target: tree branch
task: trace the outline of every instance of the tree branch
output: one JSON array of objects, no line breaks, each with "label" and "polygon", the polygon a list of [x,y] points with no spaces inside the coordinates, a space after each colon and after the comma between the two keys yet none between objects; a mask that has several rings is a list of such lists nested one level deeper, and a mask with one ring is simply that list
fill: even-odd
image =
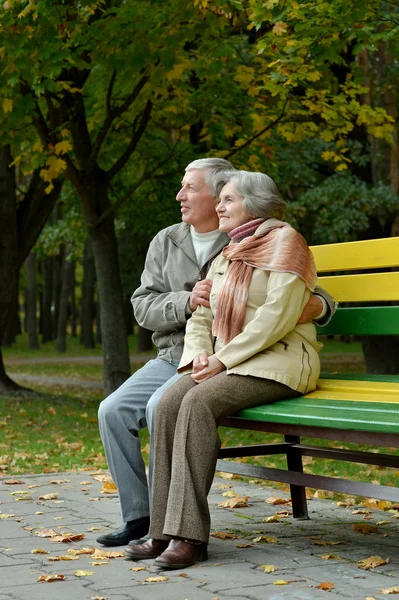
[{"label": "tree branch", "polygon": [[125,99],[119,107],[112,108],[111,103],[113,89],[116,78],[116,71],[114,70],[111,77],[107,92],[106,101],[106,105],[107,111],[105,119],[100,129],[94,142],[88,163],[88,171],[92,168],[97,160],[103,142],[114,120],[125,112],[134,102],[149,79],[149,76],[143,75],[131,93]]},{"label": "tree branch", "polygon": [[137,129],[133,126],[133,131],[131,140],[126,149],[123,153],[110,169],[106,172],[106,178],[108,182],[121,170],[131,156],[143,134],[149,121],[152,109],[152,102],[148,101],[145,107],[140,119],[140,123]]},{"label": "tree branch", "polygon": [[258,138],[262,136],[264,133],[272,128],[280,122],[281,122],[285,114],[285,110],[287,105],[289,101],[289,97],[287,96],[282,109],[281,113],[273,122],[269,124],[249,139],[243,144],[230,150],[223,158],[227,159],[233,156],[242,150],[250,145],[254,141]]}]

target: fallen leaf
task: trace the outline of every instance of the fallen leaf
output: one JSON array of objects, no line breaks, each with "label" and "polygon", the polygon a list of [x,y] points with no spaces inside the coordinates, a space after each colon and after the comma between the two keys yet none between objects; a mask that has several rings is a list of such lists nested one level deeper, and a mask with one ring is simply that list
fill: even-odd
[{"label": "fallen leaf", "polygon": [[221,539],[237,539],[238,536],[234,534],[227,533],[218,531],[215,531],[210,534],[213,537]]},{"label": "fallen leaf", "polygon": [[361,509],[357,509],[357,510],[352,511],[352,514],[356,515],[357,514],[364,514],[368,515],[372,513],[372,511],[370,510]]},{"label": "fallen leaf", "polygon": [[186,578],[190,577],[185,573],[182,573],[177,576],[179,577]]},{"label": "fallen leaf", "polygon": [[22,490],[18,491],[11,492],[9,493],[13,496],[30,495],[30,492],[27,490]]},{"label": "fallen leaf", "polygon": [[252,544],[248,543],[243,543],[239,544],[234,545],[238,548],[249,548],[253,546]]},{"label": "fallen leaf", "polygon": [[320,558],[325,560],[336,559],[340,559],[340,557],[336,555],[332,554],[323,554],[325,555],[320,555]]},{"label": "fallen leaf", "polygon": [[289,499],[273,497],[270,497],[263,502],[274,505],[289,505],[291,504],[291,500]]},{"label": "fallen leaf", "polygon": [[31,552],[33,554],[48,554],[50,553],[46,550],[38,548],[34,549],[32,549]]},{"label": "fallen leaf", "polygon": [[[344,545],[348,543],[349,542],[345,540],[335,541],[326,541],[322,539],[316,539],[313,542],[314,545],[326,546],[329,545]],[[313,539],[315,538],[310,538]]]},{"label": "fallen leaf", "polygon": [[107,482],[113,482],[112,477],[109,475],[104,474],[100,474],[96,473],[98,474],[93,475],[93,479],[104,483]]},{"label": "fallen leaf", "polygon": [[57,500],[58,498],[58,494],[52,493],[54,494],[44,494],[43,496],[39,496],[38,500]]},{"label": "fallen leaf", "polygon": [[22,481],[17,479],[9,479],[4,481],[3,480],[3,484],[10,485],[19,485],[24,484],[26,483]]},{"label": "fallen leaf", "polygon": [[109,561],[93,561],[89,563],[93,566],[96,566],[109,565]]},{"label": "fallen leaf", "polygon": [[85,537],[85,535],[83,534],[61,533],[63,534],[61,534],[51,538],[51,541],[65,543],[67,543],[79,541]]},{"label": "fallen leaf", "polygon": [[109,598],[104,596],[100,596],[96,595],[97,596],[93,596],[89,599],[92,600],[109,600]]},{"label": "fallen leaf", "polygon": [[278,542],[278,538],[271,536],[262,535],[253,539],[252,541],[256,543],[263,542],[272,543],[276,543]]},{"label": "fallen leaf", "polygon": [[80,485],[84,486],[82,485],[91,485],[94,483],[91,481],[81,481],[80,484]]},{"label": "fallen leaf", "polygon": [[35,515],[42,515],[45,514],[41,511],[36,511]]},{"label": "fallen leaf", "polygon": [[154,576],[156,577],[151,577],[144,580],[147,582],[164,582],[170,580],[170,578],[166,576]]},{"label": "fallen leaf", "polygon": [[16,516],[14,515],[16,514],[0,514],[0,519],[8,519]]},{"label": "fallen leaf", "polygon": [[121,551],[110,551],[104,550],[97,548],[95,548],[93,553],[92,556],[93,559],[98,559],[103,560],[101,559],[116,558],[124,558],[125,554],[123,550]]},{"label": "fallen leaf", "polygon": [[43,530],[36,531],[35,534],[36,535],[39,537],[47,538],[51,538],[57,535],[57,532],[53,529],[41,529]]},{"label": "fallen leaf", "polygon": [[136,572],[142,571],[147,569],[144,567],[133,567],[128,570],[130,570]]},{"label": "fallen leaf", "polygon": [[48,558],[48,560],[52,562],[65,561],[78,560],[79,558],[78,556],[68,555],[60,555],[56,556],[53,556]]},{"label": "fallen leaf", "polygon": [[83,547],[85,548],[75,549],[69,549],[67,550],[67,554],[76,555],[88,554],[90,555],[94,553],[95,549],[93,548]]},{"label": "fallen leaf", "polygon": [[395,587],[381,589],[380,592],[382,594],[399,594],[399,586],[393,586]]},{"label": "fallen leaf", "polygon": [[238,494],[232,490],[228,490],[228,491],[222,493],[222,496],[227,497],[233,498],[238,496]]},{"label": "fallen leaf", "polygon": [[224,489],[228,489],[232,487],[232,486],[233,485],[225,483],[227,484],[217,484],[215,487],[220,490]]},{"label": "fallen leaf", "polygon": [[266,573],[270,573],[276,571],[278,568],[276,566],[272,565],[260,565],[259,569],[260,568],[264,570],[263,571]]},{"label": "fallen leaf", "polygon": [[104,483],[102,489],[101,487],[100,493],[107,494],[115,494],[119,491],[118,490],[114,482],[112,481],[110,482],[106,482]]},{"label": "fallen leaf", "polygon": [[349,500],[347,501],[342,501],[336,502],[336,506],[340,507],[349,508],[353,506],[355,504],[353,500]]},{"label": "fallen leaf", "polygon": [[262,522],[269,523],[278,522],[279,524],[280,520],[279,517],[277,515],[273,515],[271,516],[266,518],[262,520]]},{"label": "fallen leaf", "polygon": [[237,496],[233,498],[224,502],[218,503],[218,506],[222,508],[242,508],[247,507],[249,506],[248,501],[249,496]]},{"label": "fallen leaf", "polygon": [[378,527],[374,525],[372,525],[365,523],[354,523],[356,524],[352,524],[352,527],[355,532],[360,532],[364,534],[375,533],[378,531]]},{"label": "fallen leaf", "polygon": [[326,591],[330,590],[336,587],[335,586],[335,585],[329,582],[322,582],[318,586],[314,586],[318,589]]},{"label": "fallen leaf", "polygon": [[61,484],[68,483],[71,481],[67,479],[61,479],[59,480],[53,480],[49,483],[52,484],[59,485]]},{"label": "fallen leaf", "polygon": [[375,524],[378,526],[388,524],[391,522],[387,520],[382,520],[384,521],[380,521]]},{"label": "fallen leaf", "polygon": [[288,581],[282,580],[277,580],[273,582],[273,585],[288,585],[289,583]]},{"label": "fallen leaf", "polygon": [[378,556],[371,556],[367,558],[357,562],[357,566],[362,569],[373,569],[379,566],[386,564],[388,564],[390,560],[389,557],[385,560]]},{"label": "fallen leaf", "polygon": [[78,577],[84,577],[89,576],[94,574],[94,572],[87,571],[81,570],[77,570],[73,573]]},{"label": "fallen leaf", "polygon": [[92,527],[87,529],[87,531],[102,531],[103,529],[102,527],[94,526]]},{"label": "fallen leaf", "polygon": [[37,581],[40,582],[46,582],[63,581],[65,580],[65,576],[61,574],[54,574],[50,575],[41,575],[38,579]]},{"label": "fallen leaf", "polygon": [[223,479],[229,480],[238,479],[240,478],[235,474],[232,473],[218,472],[217,475]]},{"label": "fallen leaf", "polygon": [[149,454],[150,452],[150,445],[148,442],[142,449],[141,451],[146,454]]}]

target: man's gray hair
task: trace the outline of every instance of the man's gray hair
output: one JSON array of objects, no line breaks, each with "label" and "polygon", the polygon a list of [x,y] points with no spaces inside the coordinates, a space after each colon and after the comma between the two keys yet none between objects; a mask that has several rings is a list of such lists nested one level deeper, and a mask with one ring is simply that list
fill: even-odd
[{"label": "man's gray hair", "polygon": [[254,218],[275,218],[280,219],[284,218],[286,207],[286,203],[282,198],[276,185],[272,178],[263,173],[234,170],[228,170],[228,171],[216,173],[212,178],[210,184],[213,189],[215,194],[219,196],[222,189],[226,183],[231,182],[235,185],[238,194],[244,198],[243,205],[244,211],[250,216]]},{"label": "man's gray hair", "polygon": [[232,164],[228,160],[221,158],[204,158],[200,159],[197,159],[188,164],[185,170],[186,172],[193,169],[201,169],[205,170],[205,182],[210,186],[213,191],[213,195],[217,196],[214,185],[212,183],[214,176],[221,172],[230,171],[235,170]]}]

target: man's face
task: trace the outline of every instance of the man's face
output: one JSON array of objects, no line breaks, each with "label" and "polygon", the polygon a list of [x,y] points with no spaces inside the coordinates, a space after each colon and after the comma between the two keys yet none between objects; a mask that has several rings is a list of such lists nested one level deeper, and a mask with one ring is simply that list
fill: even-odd
[{"label": "man's face", "polygon": [[175,199],[181,203],[181,207],[182,221],[193,226],[198,233],[206,233],[218,229],[218,218],[215,209],[217,199],[213,196],[209,187],[205,181],[205,169],[191,169],[185,173],[182,182],[182,186]]}]

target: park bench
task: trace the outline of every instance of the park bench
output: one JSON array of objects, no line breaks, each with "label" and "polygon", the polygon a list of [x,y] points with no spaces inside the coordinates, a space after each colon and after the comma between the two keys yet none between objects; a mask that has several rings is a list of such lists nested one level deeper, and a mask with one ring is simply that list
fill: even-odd
[{"label": "park bench", "polygon": [[[302,457],[309,456],[395,468],[399,471],[399,455],[362,451],[353,451],[340,447],[348,443],[394,448],[399,448],[399,376],[322,373],[316,390],[301,397],[243,410],[222,420],[220,425],[230,428],[238,428],[284,435],[281,443],[221,448],[217,465],[219,471],[289,484],[294,518],[308,518],[306,491],[307,487],[399,502],[399,488],[304,473]],[[318,330],[320,335],[399,335],[399,306],[391,305],[399,300],[399,273],[395,268],[399,266],[399,237],[332,244],[312,247],[319,274],[319,283],[341,304],[329,325]],[[276,455],[286,454],[287,470],[234,461],[230,458]],[[321,440],[329,440],[328,445],[317,446],[301,444],[301,436]]]}]

